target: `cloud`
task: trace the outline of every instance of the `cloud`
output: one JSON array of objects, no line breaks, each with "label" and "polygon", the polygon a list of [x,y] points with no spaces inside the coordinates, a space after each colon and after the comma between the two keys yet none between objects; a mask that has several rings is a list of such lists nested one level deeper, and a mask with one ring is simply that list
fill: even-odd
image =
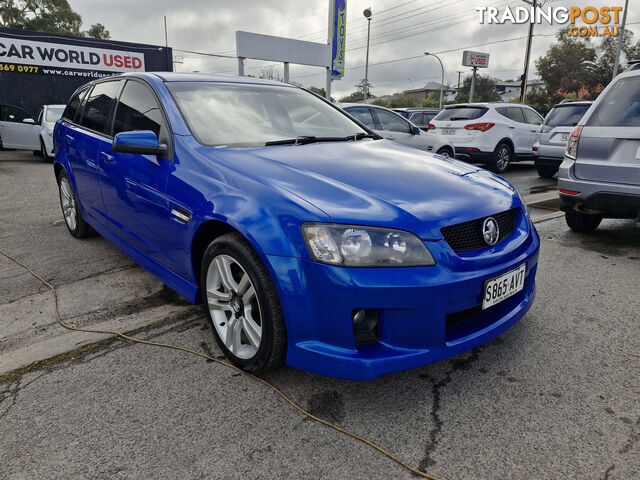
[{"label": "cloud", "polygon": [[[525,39],[480,46],[475,45],[527,36],[529,25],[480,25],[475,7],[489,5],[504,6],[510,2],[503,0],[464,0],[347,0],[346,74],[342,80],[333,82],[332,90],[337,97],[352,92],[364,76],[366,33],[366,21],[362,15],[363,8],[372,7],[369,82],[374,85],[373,94],[380,95],[422,86],[429,81],[440,81],[441,69],[436,59],[421,56],[425,51],[439,52],[445,68],[445,82],[455,85],[460,70],[463,78],[471,70],[461,66],[462,47],[490,53],[490,68],[483,72],[500,79],[514,79],[520,76],[524,67]],[[99,22],[105,25],[114,39],[164,45],[163,15],[167,16],[169,46],[174,48],[212,53],[235,54],[235,31],[241,30],[326,43],[326,32],[328,20],[328,1],[290,0],[267,1],[249,0],[185,0],[179,3],[172,0],[71,0],[72,7],[83,16],[84,26]],[[237,60],[205,57],[176,51],[178,71],[199,71],[233,75],[237,70]],[[551,43],[558,26],[536,25],[530,68],[535,75],[534,59],[543,54]],[[321,68],[291,65],[291,79],[307,86],[325,86],[324,72]],[[258,75],[265,64],[272,64],[277,71],[282,71],[281,65],[270,62],[247,60],[246,73]],[[624,5],[624,0],[593,0],[589,5]],[[640,22],[640,13],[629,9],[628,23]],[[415,56],[421,57],[377,66],[381,62]],[[576,1],[558,0],[553,5],[575,5]]]}]

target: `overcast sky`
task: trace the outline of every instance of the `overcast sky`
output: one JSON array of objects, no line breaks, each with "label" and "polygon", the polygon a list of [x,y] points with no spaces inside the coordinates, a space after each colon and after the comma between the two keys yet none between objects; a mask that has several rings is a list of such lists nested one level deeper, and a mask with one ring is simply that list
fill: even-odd
[{"label": "overcast sky", "polygon": [[[528,25],[481,25],[475,7],[491,5],[497,7],[526,5],[520,0],[347,0],[346,74],[344,78],[332,84],[333,97],[339,97],[355,90],[355,86],[364,76],[366,36],[366,21],[361,12],[367,7],[372,8],[369,80],[373,87],[371,92],[377,96],[423,86],[428,81],[440,81],[441,71],[438,61],[432,57],[421,57],[377,65],[384,62],[418,56],[427,51],[437,53],[444,62],[446,83],[457,85],[458,71],[463,71],[463,79],[470,69],[461,66],[462,50],[467,49],[490,53],[490,67],[483,72],[499,79],[513,79],[522,74]],[[328,0],[311,1],[307,0],[181,0],[70,0],[71,7],[82,16],[85,28],[100,21],[110,31],[112,39],[164,45],[163,15],[167,16],[169,46],[178,49],[235,55],[235,30],[241,30],[317,42],[327,43]],[[238,71],[236,59],[214,58],[174,51],[176,71],[195,71],[233,75]],[[535,59],[547,50],[560,26],[544,24],[535,26],[531,67],[535,76]],[[324,68],[291,65],[290,79],[306,86],[325,87]],[[624,0],[551,0],[550,5],[577,6],[624,6]],[[627,22],[636,42],[640,38],[640,7],[637,0],[630,0]],[[248,59],[245,72],[258,76],[264,68],[273,68],[282,75],[282,64]]]}]

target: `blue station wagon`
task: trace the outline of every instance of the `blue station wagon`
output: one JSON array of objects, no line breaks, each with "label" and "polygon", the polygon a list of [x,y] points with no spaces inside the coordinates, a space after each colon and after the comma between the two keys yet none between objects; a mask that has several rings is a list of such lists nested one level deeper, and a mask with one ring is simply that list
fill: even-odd
[{"label": "blue station wagon", "polygon": [[215,340],[232,363],[258,374],[285,364],[318,374],[365,381],[390,372],[419,366],[464,352],[501,334],[525,315],[534,300],[539,239],[518,193],[506,180],[479,167],[402,146],[382,138],[332,104],[300,87],[257,79],[174,73],[123,74],[87,84],[73,95],[55,129],[55,169],[63,215],[71,235],[78,238],[97,232],[148,271],[193,303],[203,303]]}]

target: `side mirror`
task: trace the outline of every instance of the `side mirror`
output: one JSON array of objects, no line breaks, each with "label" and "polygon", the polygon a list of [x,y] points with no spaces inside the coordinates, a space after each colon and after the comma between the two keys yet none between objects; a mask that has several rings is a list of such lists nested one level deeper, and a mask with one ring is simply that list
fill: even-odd
[{"label": "side mirror", "polygon": [[122,132],[115,135],[112,144],[112,151],[119,153],[146,154],[160,156],[167,152],[167,146],[164,144],[160,144],[155,133],[149,130],[142,130],[140,131],[134,131]]},{"label": "side mirror", "polygon": [[419,135],[420,133],[420,128],[416,126],[412,126],[412,135]]},{"label": "side mirror", "polygon": [[34,119],[30,118],[24,118],[22,122],[26,124],[35,125],[36,123]]}]

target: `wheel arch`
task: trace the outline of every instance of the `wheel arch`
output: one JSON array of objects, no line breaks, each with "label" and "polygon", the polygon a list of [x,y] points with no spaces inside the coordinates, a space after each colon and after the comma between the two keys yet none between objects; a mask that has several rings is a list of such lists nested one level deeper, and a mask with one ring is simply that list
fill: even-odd
[{"label": "wheel arch", "polygon": [[504,143],[508,144],[511,149],[513,154],[515,154],[515,147],[511,138],[507,137],[504,137],[498,141],[494,150],[495,151],[497,150],[498,146]]}]

